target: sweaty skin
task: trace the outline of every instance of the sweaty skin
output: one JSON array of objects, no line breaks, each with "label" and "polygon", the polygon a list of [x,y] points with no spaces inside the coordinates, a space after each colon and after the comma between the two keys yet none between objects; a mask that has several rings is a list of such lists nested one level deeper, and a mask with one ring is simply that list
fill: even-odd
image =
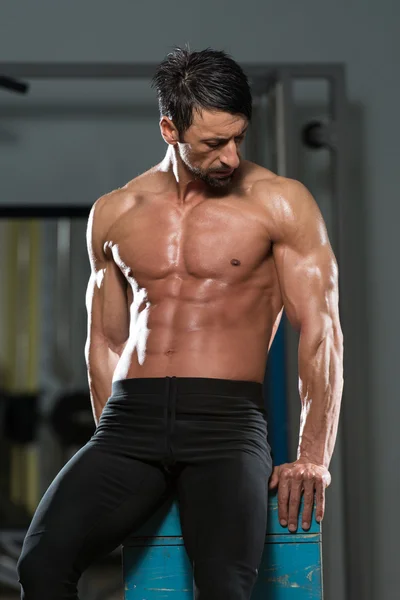
[{"label": "sweaty skin", "polygon": [[[259,181],[272,188],[278,188],[278,177],[254,164],[244,162],[239,184],[228,196],[193,197],[190,202],[181,205],[168,191],[168,184],[164,186],[165,174],[153,169],[124,187],[100,199],[91,214],[91,235],[90,251],[93,268],[92,280],[88,290],[88,307],[91,322],[90,333],[92,349],[102,347],[101,360],[95,359],[94,406],[97,419],[111,391],[111,381],[123,378],[177,376],[222,378],[263,382],[267,355],[281,317],[283,305],[268,227],[268,209]],[[99,373],[103,374],[102,383],[98,382]]]},{"label": "sweaty skin", "polygon": [[299,388],[302,406],[298,455],[296,462],[275,467],[269,488],[279,486],[279,517],[293,532],[297,527],[297,515],[301,493],[305,493],[303,528],[309,528],[315,487],[317,495],[317,519],[321,521],[324,513],[324,488],[331,483],[328,469],[336,438],[342,389],[342,334],[339,321],[337,264],[331,248],[323,219],[315,201],[301,183],[280,177],[253,163],[242,161],[235,174],[229,193],[195,191],[183,201],[177,196],[169,175],[157,166],[120,188],[100,198],[93,207],[89,218],[87,239],[92,272],[87,292],[88,328],[86,355],[93,410],[96,424],[111,392],[111,381],[125,378],[177,376],[222,378],[263,382],[267,356],[279,324],[284,307],[290,323],[300,332],[299,357]]}]

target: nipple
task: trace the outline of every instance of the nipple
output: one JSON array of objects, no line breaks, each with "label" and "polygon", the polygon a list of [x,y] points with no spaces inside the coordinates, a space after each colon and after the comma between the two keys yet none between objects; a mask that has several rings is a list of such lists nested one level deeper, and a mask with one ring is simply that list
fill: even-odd
[{"label": "nipple", "polygon": [[230,261],[233,266],[238,266],[242,263],[237,259],[233,259]]}]

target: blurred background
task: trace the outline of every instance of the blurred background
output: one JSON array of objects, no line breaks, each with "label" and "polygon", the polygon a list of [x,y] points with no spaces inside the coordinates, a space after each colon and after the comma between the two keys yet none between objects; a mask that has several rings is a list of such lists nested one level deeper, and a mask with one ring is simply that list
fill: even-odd
[{"label": "blurred background", "polygon": [[[85,237],[87,215],[97,197],[125,183],[163,158],[165,146],[159,134],[156,98],[148,83],[153,68],[173,46],[188,42],[193,50],[211,47],[228,51],[250,73],[255,103],[254,122],[244,150],[245,156],[285,175],[302,180],[313,193],[323,213],[340,268],[341,316],[345,339],[345,385],[340,430],[331,470],[334,482],[327,492],[327,511],[323,529],[325,600],[393,600],[398,597],[397,573],[399,528],[395,516],[400,495],[398,424],[400,419],[397,341],[400,334],[399,295],[396,262],[399,252],[398,169],[400,129],[397,111],[400,104],[398,5],[388,0],[319,2],[223,1],[134,3],[127,0],[56,3],[45,0],[0,3],[0,242],[0,598],[19,598],[14,569],[21,542],[39,499],[63,464],[88,440],[94,430],[83,351],[86,337],[85,292],[89,274]],[[272,444],[279,462],[295,459],[300,404],[297,386],[297,338],[284,321],[268,365],[265,384],[271,391]],[[81,578],[81,597],[106,600],[123,596],[120,557],[118,551]],[[18,90],[1,76],[12,76],[20,85]]]}]

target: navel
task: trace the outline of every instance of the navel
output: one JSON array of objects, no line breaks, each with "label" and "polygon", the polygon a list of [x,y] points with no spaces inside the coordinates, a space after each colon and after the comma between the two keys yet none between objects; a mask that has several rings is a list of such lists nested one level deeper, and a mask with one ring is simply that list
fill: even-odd
[{"label": "navel", "polygon": [[240,266],[241,263],[240,260],[234,258],[230,261],[233,266]]}]

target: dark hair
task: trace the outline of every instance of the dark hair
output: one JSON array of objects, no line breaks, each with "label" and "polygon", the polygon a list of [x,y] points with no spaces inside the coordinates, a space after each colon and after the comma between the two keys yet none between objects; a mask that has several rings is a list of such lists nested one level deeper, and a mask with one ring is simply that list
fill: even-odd
[{"label": "dark hair", "polygon": [[157,90],[160,112],[160,116],[168,116],[174,123],[180,135],[192,125],[194,110],[209,109],[221,110],[233,114],[242,114],[250,120],[252,112],[252,97],[247,77],[240,66],[227,54],[223,51],[217,51],[210,48],[197,52],[190,52],[188,47],[182,48],[176,47],[159,65],[152,81],[152,86]]}]

